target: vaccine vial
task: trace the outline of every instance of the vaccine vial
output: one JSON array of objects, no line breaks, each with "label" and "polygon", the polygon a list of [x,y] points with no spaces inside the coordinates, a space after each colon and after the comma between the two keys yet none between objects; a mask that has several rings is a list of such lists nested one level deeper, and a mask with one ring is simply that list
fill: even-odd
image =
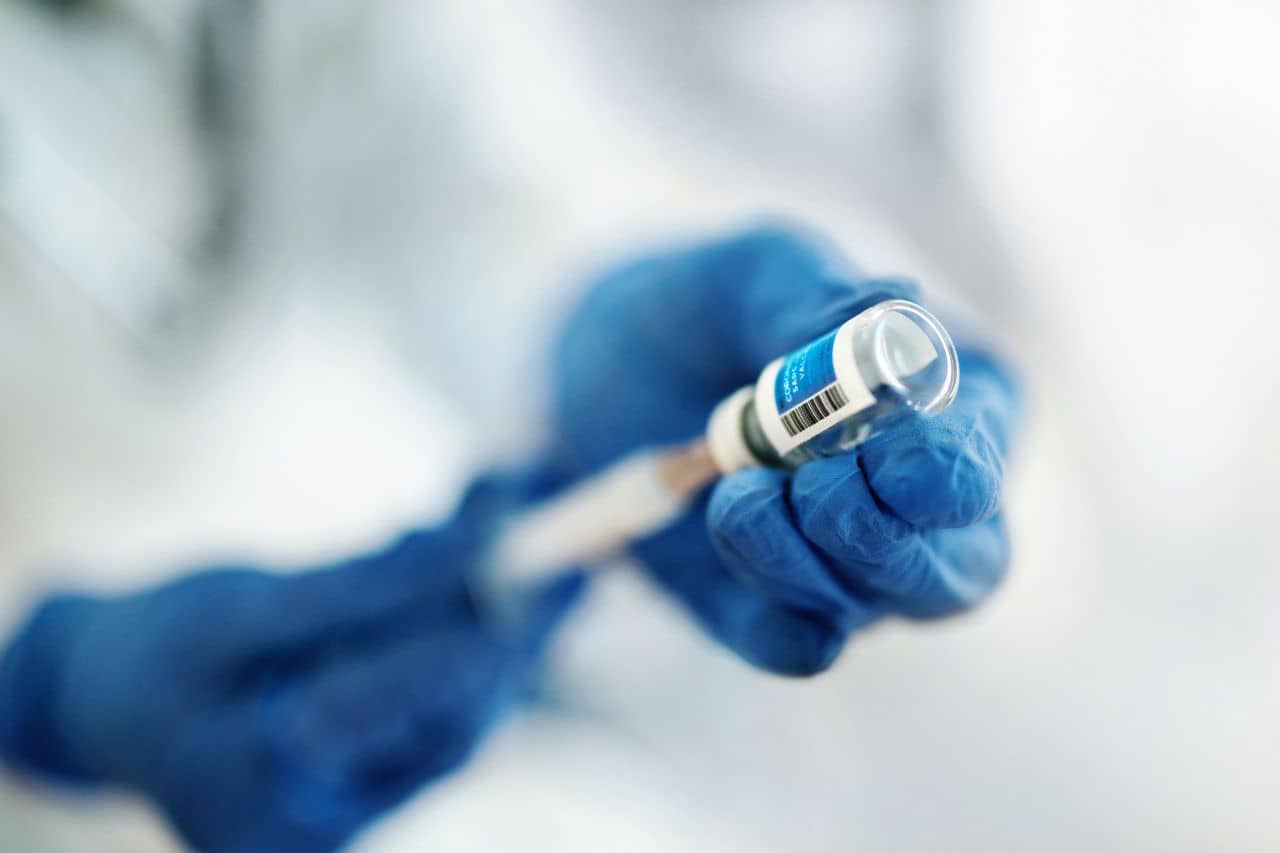
[{"label": "vaccine vial", "polygon": [[744,387],[721,402],[712,413],[705,436],[681,446],[637,451],[516,519],[501,536],[473,592],[488,612],[502,614],[505,602],[570,565],[596,565],[625,548],[626,544],[662,528],[679,518],[695,495],[718,477],[746,467],[796,467],[815,458],[842,453],[893,424],[899,418],[933,414],[946,408],[955,397],[959,379],[958,357],[949,335],[934,317],[914,302],[893,299],[874,305],[827,334],[768,365],[753,386]]},{"label": "vaccine vial", "polygon": [[722,401],[712,413],[706,434],[710,454],[721,474],[756,466],[795,468],[809,460],[846,452],[903,416],[936,414],[953,402],[959,383],[958,360],[954,345],[939,321],[921,306],[907,300],[888,300],[870,307],[826,335],[767,365],[754,386],[745,387]]}]

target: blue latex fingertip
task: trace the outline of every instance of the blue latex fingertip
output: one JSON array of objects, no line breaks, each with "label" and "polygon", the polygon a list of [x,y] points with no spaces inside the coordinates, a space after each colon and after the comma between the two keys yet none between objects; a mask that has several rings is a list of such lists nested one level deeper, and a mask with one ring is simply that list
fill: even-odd
[{"label": "blue latex fingertip", "polygon": [[1020,412],[1019,392],[1011,375],[989,356],[969,350],[961,352],[961,379],[958,397],[949,409],[931,418],[909,417],[862,445],[858,451],[867,479],[877,499],[903,519],[916,526],[958,528],[990,518],[998,511],[1008,440]]},{"label": "blue latex fingertip", "polygon": [[718,553],[730,572],[744,583],[789,605],[821,611],[839,619],[852,610],[861,610],[863,605],[833,578],[830,571],[798,530],[785,496],[789,478],[781,472],[765,469],[741,471],[722,479],[713,491],[707,514],[709,530]]},{"label": "blue latex fingertip", "polygon": [[847,634],[816,615],[801,614],[753,601],[754,606],[739,608],[725,627],[730,646],[747,662],[778,675],[793,677],[808,677],[821,673],[831,666],[843,647]]},{"label": "blue latex fingertip", "polygon": [[990,595],[1006,574],[1010,558],[1009,543],[1002,517],[998,515],[983,522],[966,528],[931,531],[924,535],[924,545],[931,551],[933,572],[936,583],[928,594],[901,600],[895,609],[900,615],[914,619],[930,619],[948,616],[972,607]]},{"label": "blue latex fingertip", "polygon": [[838,457],[812,462],[795,472],[791,498],[804,533],[831,558],[843,583],[872,604],[908,615],[939,615],[961,609],[977,601],[992,587],[991,576],[999,571],[999,560],[994,559],[986,546],[983,525],[952,530],[919,531],[878,505],[852,458]]},{"label": "blue latex fingertip", "polygon": [[[728,570],[707,537],[703,512],[697,511],[664,532],[632,547],[634,551],[664,587],[670,590],[695,616],[706,632],[747,662],[774,673],[799,676],[817,673],[828,667],[837,654],[850,628],[837,618],[797,608],[787,608],[754,585],[748,585]],[[705,496],[697,505],[700,510],[708,504]]]},{"label": "blue latex fingertip", "polygon": [[962,527],[992,516],[1000,507],[1000,488],[1004,470],[1003,458],[979,420],[963,412],[946,412],[931,418],[914,418],[870,441],[858,450],[867,479],[876,498],[906,522],[921,527]]},{"label": "blue latex fingertip", "polygon": [[880,506],[871,492],[855,457],[847,455],[817,460],[803,466],[794,473],[791,483],[791,501],[801,528],[805,535],[842,564],[857,562],[884,563],[897,558],[910,546],[914,533],[910,525]]}]

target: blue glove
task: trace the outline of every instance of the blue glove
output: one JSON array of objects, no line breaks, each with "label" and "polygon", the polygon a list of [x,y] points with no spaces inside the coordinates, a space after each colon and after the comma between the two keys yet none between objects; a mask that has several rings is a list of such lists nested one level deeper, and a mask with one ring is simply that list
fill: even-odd
[{"label": "blue glove", "polygon": [[[1012,376],[982,349],[961,345],[961,386],[955,403],[938,417],[908,419],[847,455],[808,463],[794,472],[752,469],[725,478],[675,526],[633,546],[634,554],[713,636],[754,665],[782,674],[808,675],[830,666],[850,633],[889,613],[914,618],[938,617],[971,606],[994,588],[1008,564],[1008,543],[999,511],[1003,460],[1019,406]],[[702,433],[711,409],[727,394],[753,381],[769,362],[827,332],[870,305],[889,298],[920,299],[907,282],[863,277],[807,235],[768,227],[719,243],[642,260],[605,276],[570,319],[555,357],[557,463],[568,477],[588,473],[639,447],[686,441]]]},{"label": "blue glove", "polygon": [[549,636],[580,592],[583,576],[573,573],[532,595],[516,618],[497,631],[476,618],[464,581],[489,537],[497,504],[481,485],[452,522],[440,529],[411,533],[380,553],[305,574],[282,576],[242,568],[206,571],[137,595],[111,600],[72,595],[51,599],[37,611],[0,661],[0,754],[19,768],[66,781],[126,786],[152,797],[187,842],[204,851],[330,851],[423,785],[459,767],[500,712],[517,698]]}]

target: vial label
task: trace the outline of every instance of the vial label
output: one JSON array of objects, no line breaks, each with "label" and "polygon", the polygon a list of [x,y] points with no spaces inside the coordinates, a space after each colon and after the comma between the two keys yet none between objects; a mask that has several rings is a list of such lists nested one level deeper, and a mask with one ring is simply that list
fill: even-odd
[{"label": "vial label", "polygon": [[794,437],[829,417],[847,405],[848,399],[838,385],[833,383],[792,410],[781,415],[781,421],[789,436]]},{"label": "vial label", "polygon": [[782,425],[789,437],[794,437],[834,415],[848,404],[849,400],[837,381],[834,356],[838,328],[787,356],[779,368],[775,382],[775,402]]},{"label": "vial label", "polygon": [[757,415],[762,431],[779,456],[783,456],[874,401],[854,362],[851,343],[856,318],[771,364],[762,374],[756,388],[755,398]]},{"label": "vial label", "polygon": [[775,380],[775,402],[778,411],[784,415],[802,406],[835,383],[836,376],[833,355],[838,328],[785,357]]}]

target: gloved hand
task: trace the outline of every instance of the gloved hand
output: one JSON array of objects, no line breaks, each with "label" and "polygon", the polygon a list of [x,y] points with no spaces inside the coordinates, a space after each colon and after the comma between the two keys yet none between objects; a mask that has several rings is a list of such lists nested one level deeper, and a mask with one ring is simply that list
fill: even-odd
[{"label": "gloved hand", "polygon": [[[1011,375],[980,348],[960,342],[961,376],[958,398],[943,414],[899,424],[847,455],[808,463],[794,472],[751,469],[725,478],[675,526],[634,545],[633,551],[659,583],[679,598],[711,634],[753,664],[781,674],[807,675],[830,666],[850,633],[889,613],[914,618],[938,617],[968,607],[990,592],[1007,566],[1008,544],[999,511],[1003,459],[1019,405]],[[906,281],[865,278],[812,238],[792,230],[766,227],[723,242],[641,260],[612,273],[594,287],[569,322],[555,356],[557,465],[571,477],[592,471],[636,448],[682,442],[701,434],[714,404],[736,389],[754,381],[765,364],[834,328],[864,308],[887,298],[920,299]]]},{"label": "gloved hand", "polygon": [[545,643],[582,588],[582,574],[571,573],[530,597],[525,608],[499,632],[478,619],[463,583],[494,523],[493,497],[479,486],[450,525],[408,535],[380,553],[305,574],[281,576],[248,569],[224,569],[194,574],[153,590],[114,600],[69,595],[47,601],[10,646],[0,667],[0,751],[13,765],[66,780],[127,786],[154,799],[186,841],[201,850],[260,852],[334,850],[372,819],[464,762],[493,720],[520,692]]}]

